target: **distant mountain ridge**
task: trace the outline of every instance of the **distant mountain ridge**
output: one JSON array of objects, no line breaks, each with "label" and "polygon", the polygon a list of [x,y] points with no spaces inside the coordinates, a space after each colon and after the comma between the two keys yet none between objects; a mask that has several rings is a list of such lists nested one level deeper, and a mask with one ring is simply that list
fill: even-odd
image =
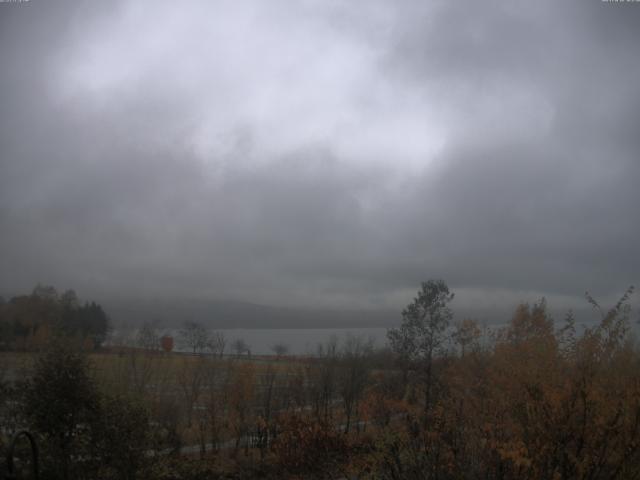
[{"label": "distant mountain ridge", "polygon": [[364,327],[392,327],[399,321],[400,316],[399,312],[384,310],[342,310],[268,306],[246,302],[222,300],[147,300],[137,299],[135,300],[105,300],[103,304],[114,325],[118,326],[123,325],[136,326],[146,322],[156,322],[159,326],[167,328],[178,327],[186,320],[197,321],[210,328],[341,328]]}]

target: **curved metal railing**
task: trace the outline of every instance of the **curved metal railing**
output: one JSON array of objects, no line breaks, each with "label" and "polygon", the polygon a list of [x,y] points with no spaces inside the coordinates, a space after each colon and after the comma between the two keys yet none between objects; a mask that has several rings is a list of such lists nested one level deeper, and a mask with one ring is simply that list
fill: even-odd
[{"label": "curved metal railing", "polygon": [[6,461],[7,465],[7,472],[5,476],[5,480],[15,480],[17,479],[15,471],[14,460],[14,452],[18,439],[23,436],[26,437],[29,441],[31,449],[32,461],[32,478],[35,480],[39,479],[38,449],[36,441],[33,435],[27,431],[20,431],[14,435],[8,448]]}]

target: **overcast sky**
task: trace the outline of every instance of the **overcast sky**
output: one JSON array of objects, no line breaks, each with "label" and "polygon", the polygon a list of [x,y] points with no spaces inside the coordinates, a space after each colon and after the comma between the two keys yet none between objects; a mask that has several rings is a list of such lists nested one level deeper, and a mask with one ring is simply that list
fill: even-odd
[{"label": "overcast sky", "polygon": [[82,297],[181,297],[233,299],[278,305],[345,308],[400,308],[409,301],[423,279],[444,278],[466,304],[488,305],[546,296],[553,302],[570,305],[587,290],[606,300],[638,281],[640,269],[640,3],[604,3],[599,0],[411,1],[208,1],[30,1],[0,4],[0,293],[27,292],[38,282],[76,289]]}]

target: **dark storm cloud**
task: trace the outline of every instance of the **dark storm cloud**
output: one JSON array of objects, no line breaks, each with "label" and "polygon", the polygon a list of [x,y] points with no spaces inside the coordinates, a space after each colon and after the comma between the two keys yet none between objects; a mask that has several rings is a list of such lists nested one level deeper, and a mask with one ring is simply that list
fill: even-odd
[{"label": "dark storm cloud", "polygon": [[452,104],[463,124],[447,150],[442,151],[442,172],[417,204],[435,202],[448,212],[428,227],[406,236],[412,239],[431,238],[445,262],[441,267],[455,283],[573,293],[589,288],[608,293],[636,281],[640,258],[635,251],[638,226],[634,219],[638,196],[636,187],[639,176],[638,137],[632,132],[638,128],[640,65],[629,46],[640,38],[633,22],[638,20],[639,9],[619,9],[599,2],[550,4],[520,2],[504,4],[450,4],[411,18],[417,23],[403,32],[391,59],[408,83],[423,78]]},{"label": "dark storm cloud", "polygon": [[461,303],[528,300],[543,293],[566,305],[586,289],[606,297],[637,281],[640,262],[636,249],[639,166],[640,64],[635,58],[640,10],[636,5],[593,2],[364,2],[360,5],[322,2],[280,3],[178,2],[32,2],[0,5],[0,155],[0,290],[12,293],[41,281],[75,288],[85,295],[229,298],[279,304],[398,308],[407,302],[421,279],[444,276],[461,294]]}]

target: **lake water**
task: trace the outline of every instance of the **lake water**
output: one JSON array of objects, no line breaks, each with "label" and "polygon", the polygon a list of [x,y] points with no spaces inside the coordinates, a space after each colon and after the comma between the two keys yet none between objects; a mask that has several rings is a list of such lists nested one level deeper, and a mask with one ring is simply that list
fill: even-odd
[{"label": "lake water", "polygon": [[[374,347],[383,347],[386,343],[386,328],[367,327],[360,328],[279,329],[217,329],[211,331],[223,333],[226,340],[225,354],[235,353],[233,349],[233,342],[239,339],[243,340],[249,347],[252,354],[259,355],[270,355],[274,354],[272,347],[277,344],[287,345],[289,354],[298,355],[315,354],[319,344],[325,344],[335,337],[339,347],[349,335],[361,338],[365,341],[372,340]],[[118,331],[112,332],[111,340],[107,343],[118,344],[135,344],[138,330]],[[170,335],[175,339],[174,351],[190,351],[188,347],[181,344],[180,329],[161,329],[156,331],[159,336]]]},{"label": "lake water", "polygon": [[[293,329],[223,329],[214,330],[224,334],[226,341],[225,353],[231,354],[235,353],[232,346],[234,341],[241,339],[249,346],[252,354],[260,355],[273,354],[272,347],[276,344],[285,344],[288,348],[288,353],[295,355],[315,354],[319,344],[325,344],[335,337],[340,345],[350,335],[362,338],[364,340],[372,340],[375,347],[384,347],[387,343],[387,328],[369,327],[365,328],[343,328]],[[168,334],[175,338],[175,351],[188,351],[189,349],[180,345],[180,329],[160,330],[159,335]],[[594,327],[593,323],[576,323],[577,334],[582,334],[583,327]],[[504,326],[504,324],[490,325],[490,329],[497,329]],[[129,332],[127,336],[130,340],[135,338],[135,332]],[[560,322],[555,327],[560,328]]]}]

